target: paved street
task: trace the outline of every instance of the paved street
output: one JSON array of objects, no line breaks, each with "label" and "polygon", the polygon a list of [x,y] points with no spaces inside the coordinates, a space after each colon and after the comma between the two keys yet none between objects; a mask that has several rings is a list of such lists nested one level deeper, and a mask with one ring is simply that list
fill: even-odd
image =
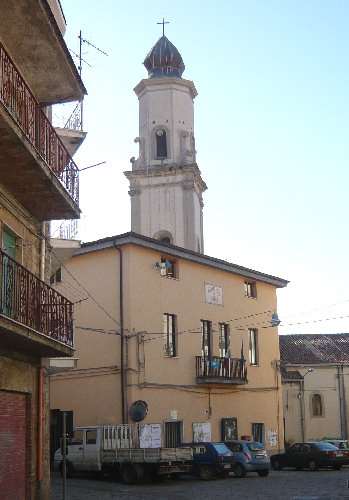
[{"label": "paved street", "polygon": [[[269,476],[263,479],[253,473],[242,479],[231,478],[224,480],[220,479],[206,482],[196,478],[189,477],[178,480],[166,480],[160,483],[132,486],[128,486],[109,480],[96,480],[91,478],[77,477],[67,480],[67,500],[112,500],[117,499],[150,500],[159,499],[163,500],[224,499],[264,499],[275,500],[279,499],[292,500],[323,500],[344,499],[349,500],[349,490],[347,486],[347,480],[349,480],[349,467],[340,471],[324,470],[315,472],[307,471],[296,471],[288,470],[279,472],[271,471]],[[51,477],[51,500],[62,500],[62,480],[56,472]]]}]

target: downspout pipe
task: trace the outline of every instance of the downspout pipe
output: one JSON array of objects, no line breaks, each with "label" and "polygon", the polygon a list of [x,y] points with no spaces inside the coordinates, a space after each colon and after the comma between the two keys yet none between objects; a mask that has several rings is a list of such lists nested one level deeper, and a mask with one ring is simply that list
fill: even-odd
[{"label": "downspout pipe", "polygon": [[123,271],[122,252],[120,248],[115,244],[115,248],[119,253],[119,301],[120,323],[120,338],[121,342],[120,351],[121,377],[121,401],[122,419],[122,423],[125,424],[127,419],[126,418],[126,399],[125,394],[126,388],[125,379],[125,349],[124,326],[123,299]]},{"label": "downspout pipe", "polygon": [[42,416],[43,394],[43,369],[42,360],[41,358],[40,363],[38,377],[38,426],[37,433],[38,431],[37,445],[37,449],[38,471],[38,481],[41,482],[42,478],[42,435],[43,421]]},{"label": "downspout pipe", "polygon": [[300,408],[301,424],[301,428],[302,440],[304,443],[305,439],[305,427],[304,408],[304,378],[300,383]]},{"label": "downspout pipe", "polygon": [[343,379],[343,365],[337,367],[338,387],[339,403],[340,426],[341,436],[342,439],[347,439],[348,435],[347,431],[346,412],[346,408],[345,395]]}]

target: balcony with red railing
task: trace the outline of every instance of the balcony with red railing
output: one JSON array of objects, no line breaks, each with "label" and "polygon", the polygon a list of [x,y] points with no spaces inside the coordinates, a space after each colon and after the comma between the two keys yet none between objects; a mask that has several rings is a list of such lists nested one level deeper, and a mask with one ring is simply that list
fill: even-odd
[{"label": "balcony with red railing", "polygon": [[30,213],[42,220],[62,219],[79,217],[78,201],[79,203],[78,169],[50,122],[2,44],[0,45],[0,181],[24,206]]},{"label": "balcony with red railing", "polygon": [[0,251],[0,335],[9,347],[13,345],[19,350],[29,353],[33,352],[39,353],[41,357],[63,356],[71,354],[73,343],[73,304],[1,250]]},{"label": "balcony with red railing", "polygon": [[229,358],[214,356],[196,356],[196,383],[201,384],[227,384],[238,385],[247,384],[247,373],[246,360],[242,358]]}]

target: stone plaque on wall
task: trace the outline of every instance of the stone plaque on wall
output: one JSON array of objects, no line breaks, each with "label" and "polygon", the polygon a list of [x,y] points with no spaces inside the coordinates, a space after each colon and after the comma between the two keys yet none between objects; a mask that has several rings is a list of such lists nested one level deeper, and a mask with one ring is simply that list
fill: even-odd
[{"label": "stone plaque on wall", "polygon": [[218,306],[223,306],[223,290],[221,286],[207,283],[205,283],[205,302],[209,304],[217,305]]}]

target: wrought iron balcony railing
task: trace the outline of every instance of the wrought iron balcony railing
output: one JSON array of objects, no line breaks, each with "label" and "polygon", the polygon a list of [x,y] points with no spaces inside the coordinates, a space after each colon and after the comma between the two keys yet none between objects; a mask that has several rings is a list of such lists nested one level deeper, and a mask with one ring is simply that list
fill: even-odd
[{"label": "wrought iron balcony railing", "polygon": [[204,379],[223,379],[229,381],[240,380],[247,381],[247,375],[246,360],[242,358],[229,358],[213,356],[196,356],[196,377]]},{"label": "wrought iron balcony railing", "polygon": [[73,347],[73,304],[68,300],[57,292],[2,251],[0,249],[0,314],[41,333],[68,346]]},{"label": "wrought iron balcony railing", "polygon": [[78,187],[78,169],[75,163],[72,159],[40,106],[1,43],[0,41],[0,100],[7,110],[10,113],[37,151],[53,172],[59,179],[77,205],[78,203],[79,190]]}]

